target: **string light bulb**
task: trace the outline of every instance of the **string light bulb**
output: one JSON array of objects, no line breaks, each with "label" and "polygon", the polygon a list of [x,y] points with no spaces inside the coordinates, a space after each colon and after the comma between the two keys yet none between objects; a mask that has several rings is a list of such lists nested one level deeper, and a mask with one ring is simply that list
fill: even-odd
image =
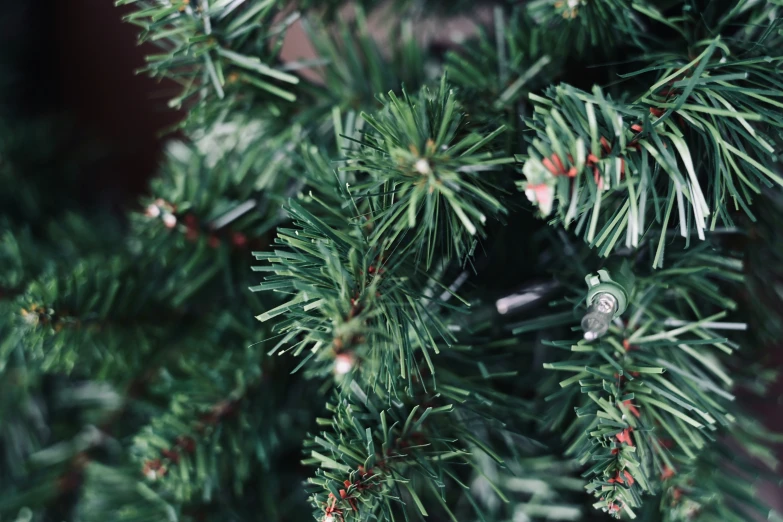
[{"label": "string light bulb", "polygon": [[581,322],[581,326],[584,331],[584,338],[587,340],[593,340],[603,335],[608,330],[618,308],[618,301],[613,295],[607,292],[604,292],[596,295],[594,301],[589,307]]},{"label": "string light bulb", "polygon": [[159,217],[161,212],[160,207],[154,204],[149,204],[151,205],[148,205],[145,212],[146,216],[153,218],[155,218]]},{"label": "string light bulb", "polygon": [[354,358],[351,354],[347,353],[340,353],[335,357],[334,366],[334,370],[336,374],[341,375],[345,375],[351,372],[353,368],[355,363]]},{"label": "string light bulb", "polygon": [[164,225],[168,228],[172,228],[176,226],[177,220],[176,216],[170,213],[165,213],[162,218]]},{"label": "string light bulb", "polygon": [[613,320],[620,316],[627,308],[629,302],[630,290],[633,284],[634,277],[627,263],[623,264],[615,273],[614,279],[606,269],[599,270],[596,274],[591,274],[585,277],[588,288],[588,292],[586,297],[587,311],[581,320],[581,326],[584,332],[584,339],[590,341],[597,339],[607,332]]},{"label": "string light bulb", "polygon": [[417,172],[422,175],[426,175],[432,172],[430,164],[428,160],[424,158],[420,158],[415,162],[414,167]]}]

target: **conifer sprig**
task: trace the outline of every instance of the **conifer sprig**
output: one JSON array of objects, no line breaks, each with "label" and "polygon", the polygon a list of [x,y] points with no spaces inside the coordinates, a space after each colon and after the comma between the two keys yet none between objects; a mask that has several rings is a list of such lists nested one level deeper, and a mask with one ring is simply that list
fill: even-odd
[{"label": "conifer sprig", "polygon": [[[584,476],[590,480],[588,488],[597,498],[595,506],[619,517],[622,512],[632,517],[643,502],[642,494],[659,492],[665,479],[677,473],[679,464],[695,459],[720,437],[735,420],[732,389],[733,383],[724,360],[739,347],[725,337],[723,328],[736,328],[735,324],[722,321],[737,305],[721,292],[721,285],[735,285],[741,281],[741,263],[734,257],[717,254],[704,245],[695,251],[676,257],[672,267],[637,279],[629,308],[604,337],[596,341],[546,343],[553,347],[570,351],[572,355],[564,360],[545,364],[548,369],[571,374],[547,400],[560,405],[557,411],[573,403],[577,417],[570,421],[557,414],[551,417],[550,428],[563,429],[570,444],[569,453],[587,467]],[[523,323],[518,330],[527,330]]]},{"label": "conifer sprig", "polygon": [[135,4],[136,10],[126,16],[125,20],[141,27],[139,42],[151,42],[159,46],[163,52],[147,56],[148,64],[143,70],[158,78],[167,78],[181,85],[181,92],[168,103],[173,107],[201,104],[216,104],[221,100],[252,95],[254,91],[264,93],[268,97],[290,101],[297,99],[290,87],[300,82],[298,77],[283,70],[277,58],[283,40],[280,36],[295,19],[296,15],[279,18],[280,6],[275,0],[251,1],[157,0],[117,0],[116,5]]},{"label": "conifer sprig", "polygon": [[375,115],[362,115],[373,131],[364,135],[359,149],[349,153],[346,165],[341,170],[368,174],[366,178],[359,178],[350,193],[358,202],[369,207],[367,218],[373,228],[368,240],[373,245],[384,243],[394,246],[399,256],[412,249],[428,269],[439,255],[449,259],[463,259],[470,254],[477,240],[484,236],[484,227],[488,218],[497,218],[507,212],[503,204],[502,179],[495,171],[513,159],[493,155],[493,140],[505,130],[503,126],[483,135],[468,129],[466,116],[461,110],[454,91],[450,88],[444,75],[436,92],[424,88],[418,96],[409,96],[403,88],[402,99],[392,92],[384,99],[385,110]]},{"label": "conifer sprig", "polygon": [[[505,494],[481,468],[487,458],[495,472],[506,465],[500,453],[509,452],[516,457],[522,451],[519,447],[525,419],[530,414],[525,401],[503,393],[487,393],[491,387],[491,378],[469,384],[458,376],[451,375],[442,377],[438,392],[427,392],[417,384],[413,395],[394,399],[383,394],[367,393],[354,382],[350,390],[328,406],[333,418],[318,420],[326,430],[308,440],[306,446],[309,456],[303,463],[319,465],[316,476],[309,482],[320,487],[310,498],[317,509],[316,520],[370,520],[376,517],[390,520],[411,501],[423,517],[436,510],[455,518],[447,501],[452,495],[449,488],[455,488],[466,497],[479,517],[482,510],[470,492],[470,477],[482,477],[489,481],[494,494],[501,500],[507,502]],[[486,409],[487,404],[509,409],[510,415],[495,416]]]},{"label": "conifer sprig", "polygon": [[741,522],[758,518],[779,522],[783,519],[779,514],[771,510],[758,497],[756,489],[763,480],[774,480],[778,467],[772,455],[763,455],[768,459],[765,463],[751,458],[743,451],[746,444],[766,445],[757,436],[742,429],[742,425],[750,420],[742,418],[738,420],[736,431],[728,440],[719,440],[706,448],[694,459],[682,459],[677,467],[677,472],[667,472],[662,478],[662,493],[660,497],[660,508],[663,522],[706,522],[710,520],[718,520],[730,522]]},{"label": "conifer sprig", "polygon": [[[155,242],[159,251],[174,255],[185,255],[195,277],[201,277],[196,271],[197,259],[208,258],[210,250],[230,249],[241,250],[260,246],[258,240],[286,218],[280,207],[281,203],[300,190],[302,184],[284,177],[281,172],[294,168],[297,144],[302,138],[300,128],[276,134],[262,123],[234,121],[217,125],[205,133],[193,144],[174,142],[170,144],[158,178],[151,183],[151,196],[142,200],[142,211],[131,216],[135,234],[147,241]],[[217,276],[215,263],[209,262],[203,269],[207,279]],[[214,176],[215,170],[226,171],[226,176]],[[224,256],[226,263],[230,262],[229,256]]]},{"label": "conifer sprig", "polygon": [[[271,380],[268,374],[286,371],[267,360],[261,364],[260,344],[246,348],[244,353],[230,349],[215,357],[209,367],[187,358],[165,370],[151,387],[151,394],[171,399],[135,436],[131,452],[135,478],[163,497],[178,504],[212,500],[228,493],[239,496],[243,494],[251,476],[265,475],[278,465],[278,458],[293,435],[303,437],[310,420],[304,405],[311,393],[306,380],[295,384],[279,379]],[[284,405],[275,393],[286,386],[289,391]],[[233,348],[230,338],[220,343],[224,348]],[[272,514],[274,510],[271,504],[265,512]],[[270,491],[277,486],[269,484]]]},{"label": "conifer sprig", "polygon": [[682,66],[671,61],[655,66],[657,81],[636,102],[613,101],[597,88],[590,94],[565,85],[550,89],[546,97],[533,96],[537,110],[529,125],[537,131],[523,169],[527,181],[520,185],[545,217],[555,210],[554,223],[571,226],[604,256],[620,248],[637,247],[648,232],[655,231],[660,235],[653,266],[663,267],[664,238],[672,226],[685,238],[695,233],[700,240],[718,226],[733,227],[732,210],[741,210],[753,217],[750,207],[754,196],[783,182],[782,177],[764,164],[774,159],[783,123],[780,113],[781,99],[773,71],[777,58],[716,57],[726,50],[714,39],[698,57]]},{"label": "conifer sprig", "polygon": [[[272,272],[261,284],[250,288],[254,291],[276,291],[290,296],[286,302],[258,316],[263,321],[283,316],[274,328],[281,336],[273,352],[284,346],[294,354],[321,360],[321,372],[332,370],[334,358],[340,355],[357,358],[358,368],[368,381],[388,387],[401,375],[409,379],[415,376],[420,379],[434,371],[429,354],[439,350],[436,340],[450,340],[451,336],[432,307],[438,301],[423,294],[426,275],[415,268],[407,258],[368,242],[364,218],[347,213],[341,216],[337,210],[321,208],[324,219],[292,200],[287,209],[297,229],[279,228],[276,243],[282,248],[255,254],[257,260],[269,261],[270,265],[253,267],[255,271]],[[420,349],[429,368],[423,375],[416,354]],[[329,222],[336,215],[344,221],[342,229]]]},{"label": "conifer sprig", "polygon": [[[331,111],[339,109],[344,112],[376,111],[384,103],[378,100],[377,94],[399,89],[401,84],[411,91],[418,90],[429,79],[424,65],[429,53],[415,39],[411,21],[406,19],[394,21],[382,36],[374,34],[363,9],[357,6],[354,20],[337,20],[333,26],[328,26],[312,18],[305,19],[304,24],[319,60],[323,65],[314,69],[320,74],[324,86],[313,85],[313,94],[323,115],[330,116]],[[385,39],[385,45],[377,40]]]},{"label": "conifer sprig", "polygon": [[[322,162],[310,160],[308,178],[313,187],[309,197],[289,202],[288,212],[297,228],[279,228],[276,243],[286,248],[257,254],[255,258],[272,263],[254,269],[274,273],[251,290],[283,292],[290,296],[288,301],[258,316],[263,322],[284,314],[285,319],[274,328],[282,335],[277,346],[299,355],[309,348],[306,358],[326,360],[320,372],[327,371],[336,356],[357,357],[363,372],[388,389],[398,376],[420,378],[435,373],[430,352],[437,353],[441,341],[447,345],[454,339],[439,316],[439,305],[430,286],[440,287],[435,296],[447,290],[427,273],[437,254],[443,260],[466,257],[480,232],[484,214],[505,212],[492,187],[482,179],[509,159],[495,159],[490,152],[481,152],[502,129],[482,137],[464,130],[463,116],[458,113],[456,100],[444,77],[435,96],[424,90],[419,96],[399,99],[392,93],[384,112],[377,116],[362,115],[372,130],[365,134],[358,147],[348,149],[347,165],[333,175]],[[329,191],[330,175],[346,184]],[[419,258],[425,259],[424,267],[416,266]],[[422,374],[421,363],[426,361],[427,371]],[[414,354],[420,351],[424,361]]]},{"label": "conifer sprig", "polygon": [[530,92],[536,92],[550,83],[559,71],[561,59],[550,33],[535,24],[524,9],[516,8],[508,16],[501,7],[494,9],[494,35],[481,28],[478,36],[460,48],[449,52],[446,57],[446,67],[450,79],[460,90],[460,94],[473,121],[483,122],[490,126],[503,122],[508,128],[503,137],[508,145],[508,151],[516,150],[516,131],[522,123],[518,115],[525,113],[524,106]]},{"label": "conifer sprig", "polygon": [[[81,262],[65,273],[48,273],[33,282],[19,299],[16,319],[25,335],[24,344],[28,359],[43,372],[90,372],[90,375],[116,378],[132,366],[137,367],[145,354],[149,354],[155,344],[162,341],[164,317],[154,312],[143,318],[139,312],[144,309],[153,312],[156,299],[150,294],[158,293],[159,288],[140,284],[123,259],[116,257],[112,259],[97,259]],[[133,338],[132,350],[124,342]]]},{"label": "conifer sprig", "polygon": [[638,6],[647,6],[648,2],[633,3],[628,0],[611,0],[607,1],[577,0],[564,1],[556,0],[533,0],[526,5],[527,12],[537,24],[553,35],[552,44],[555,48],[568,48],[580,55],[589,52],[611,53],[615,46],[624,44],[629,40],[638,40],[640,34],[644,34],[642,18],[634,8]]}]

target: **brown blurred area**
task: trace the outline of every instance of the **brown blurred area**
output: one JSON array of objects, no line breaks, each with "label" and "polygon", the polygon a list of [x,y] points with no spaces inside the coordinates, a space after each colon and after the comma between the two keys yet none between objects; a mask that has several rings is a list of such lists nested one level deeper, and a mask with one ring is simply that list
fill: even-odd
[{"label": "brown blurred area", "polygon": [[56,21],[54,31],[54,51],[58,57],[57,66],[56,88],[60,95],[64,111],[77,127],[85,130],[88,136],[97,140],[106,153],[88,173],[90,179],[86,181],[107,197],[123,201],[145,190],[147,180],[154,172],[160,157],[163,141],[161,134],[164,129],[176,123],[181,116],[166,106],[166,100],[173,91],[155,80],[133,72],[144,65],[144,55],[151,50],[136,45],[137,28],[120,20],[122,14],[131,11],[131,7],[116,8],[109,0],[81,0],[77,2],[47,2]]},{"label": "brown blurred area", "polygon": [[[47,40],[51,46],[39,50],[40,68],[37,81],[42,83],[35,91],[35,96],[50,97],[47,101],[57,105],[74,120],[75,125],[100,142],[106,153],[95,166],[86,172],[84,182],[118,204],[131,204],[139,193],[144,192],[149,177],[153,175],[160,159],[164,140],[161,134],[166,128],[177,122],[181,115],[167,108],[166,101],[174,91],[169,86],[133,72],[144,64],[144,54],[151,49],[136,45],[136,27],[121,22],[120,16],[129,9],[114,7],[111,0],[48,1],[26,0],[30,2],[31,9],[23,23],[34,23],[29,29],[52,35]],[[783,387],[780,382],[769,400],[744,399],[772,429],[783,433],[783,412],[777,398],[783,394]],[[313,57],[313,52],[301,27],[295,26],[288,35],[283,57],[290,60]],[[449,37],[470,32],[469,22],[459,21],[454,25],[447,26],[452,33]],[[774,489],[768,488],[768,500],[783,510],[783,501]],[[783,367],[783,351],[776,349],[770,363]],[[51,66],[53,73],[42,70]]]}]

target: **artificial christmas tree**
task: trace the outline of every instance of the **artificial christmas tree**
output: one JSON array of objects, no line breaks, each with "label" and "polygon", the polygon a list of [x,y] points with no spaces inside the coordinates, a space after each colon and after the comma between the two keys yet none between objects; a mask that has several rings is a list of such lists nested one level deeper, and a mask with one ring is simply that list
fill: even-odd
[{"label": "artificial christmas tree", "polygon": [[[159,45],[144,71],[179,87],[169,104],[187,111],[147,194],[122,217],[66,201],[71,184],[55,195],[6,138],[0,156],[3,193],[0,289],[1,477],[0,516],[13,520],[316,520],[327,522],[414,520],[600,520],[608,517],[668,521],[781,519],[755,492],[755,483],[779,480],[773,446],[781,440],[754,419],[737,394],[764,394],[775,373],[764,366],[765,346],[779,337],[781,298],[776,268],[763,261],[781,253],[774,231],[783,179],[778,167],[783,119],[780,7],[775,2],[541,1],[492,4],[492,23],[443,50],[420,35],[420,18],[477,12],[471,2],[284,2],[273,0],[120,0],[136,9],[126,19],[140,27],[140,41]],[[285,63],[280,57],[286,31],[301,22],[318,58]]]}]

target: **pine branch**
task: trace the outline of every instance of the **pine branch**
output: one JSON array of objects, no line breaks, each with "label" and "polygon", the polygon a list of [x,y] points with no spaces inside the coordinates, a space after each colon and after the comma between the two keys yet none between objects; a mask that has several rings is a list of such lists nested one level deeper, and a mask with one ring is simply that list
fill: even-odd
[{"label": "pine branch", "polygon": [[116,466],[111,466],[97,462],[92,462],[87,465],[84,474],[83,494],[77,510],[79,520],[87,522],[101,522],[107,520],[122,522],[129,522],[137,520],[163,520],[172,521],[181,520],[181,509],[176,505],[169,502],[155,491],[137,480],[131,470]]},{"label": "pine branch", "polygon": [[565,85],[549,90],[547,98],[534,97],[538,106],[531,124],[537,134],[523,168],[527,181],[520,185],[545,217],[555,208],[554,223],[571,226],[604,256],[621,247],[637,247],[646,233],[660,230],[654,266],[662,267],[664,239],[672,225],[686,238],[694,232],[702,239],[719,225],[733,227],[732,207],[753,216],[750,209],[752,197],[767,188],[783,183],[783,178],[764,165],[764,158],[771,158],[779,139],[777,135],[783,126],[779,113],[773,68],[777,59],[716,58],[721,41],[715,39],[696,59],[681,67],[672,62],[654,67],[659,80],[634,103],[615,102],[605,97],[599,88],[588,94]]},{"label": "pine branch", "polygon": [[[422,396],[390,401],[375,394],[367,394],[356,384],[329,406],[333,418],[318,420],[327,430],[307,442],[310,457],[303,462],[320,466],[310,483],[319,487],[310,499],[317,509],[316,518],[323,521],[390,519],[406,504],[415,505],[422,516],[427,516],[431,510],[444,511],[453,521],[455,517],[450,508],[449,498],[453,487],[461,490],[459,496],[468,500],[479,517],[481,509],[469,491],[469,476],[480,477],[490,480],[480,466],[487,466],[484,455],[494,462],[494,470],[505,465],[498,451],[510,441],[503,439],[503,433],[518,433],[507,415],[492,416],[485,405],[490,403],[486,396],[463,389],[448,377],[442,379],[438,394],[422,392]],[[524,402],[509,396],[495,395],[491,403],[501,407],[507,406],[512,415],[520,416],[520,408],[525,409]],[[501,500],[507,501],[503,491],[490,482],[490,486]]]},{"label": "pine branch", "polygon": [[18,363],[5,368],[0,375],[0,384],[14,393],[4,393],[0,401],[0,414],[4,420],[0,429],[0,474],[4,487],[0,494],[0,516],[22,516],[25,512],[40,518],[49,508],[54,516],[56,503],[68,508],[81,483],[84,469],[90,459],[90,454],[106,443],[106,436],[93,426],[117,409],[122,400],[107,386],[48,377],[43,379]]},{"label": "pine branch", "polygon": [[116,5],[132,4],[137,10],[125,16],[125,20],[140,27],[139,43],[152,42],[159,46],[163,52],[147,56],[148,65],[142,70],[157,78],[167,78],[182,86],[180,93],[169,102],[169,106],[179,108],[184,104],[222,106],[229,109],[243,97],[259,95],[262,103],[277,99],[294,102],[296,95],[289,89],[300,81],[298,77],[286,72],[276,63],[285,30],[297,17],[296,12],[278,21],[279,3],[271,0],[258,0],[234,2],[208,2],[204,0],[177,0],[173,2],[161,0],[117,0]]},{"label": "pine branch", "polygon": [[[503,9],[497,7],[494,11],[494,34],[490,35],[482,29],[478,37],[459,49],[448,53],[446,57],[446,66],[450,80],[461,89],[461,96],[467,103],[471,118],[491,125],[501,119],[511,130],[519,127],[519,116],[530,92],[537,92],[559,75],[563,58],[548,31],[536,25],[525,10],[517,8],[506,18]],[[510,140],[515,137],[515,132],[507,132],[505,137]],[[516,150],[517,143],[510,143],[512,148]]]},{"label": "pine branch", "polygon": [[[256,271],[272,272],[261,284],[250,288],[254,291],[273,291],[289,294],[290,300],[256,317],[264,322],[282,315],[274,330],[282,336],[270,354],[289,344],[285,350],[298,356],[308,350],[307,360],[313,358],[320,362],[321,374],[332,371],[335,356],[357,357],[365,378],[388,387],[400,373],[409,378],[422,374],[413,352],[438,350],[433,336],[449,338],[449,334],[429,307],[436,302],[422,293],[424,276],[404,257],[400,260],[368,242],[357,218],[347,232],[318,217],[296,202],[291,200],[287,210],[294,221],[295,229],[279,228],[276,243],[282,247],[271,252],[255,252],[256,259],[268,261],[271,265],[254,267]],[[431,326],[422,321],[423,316],[435,322]],[[336,214],[337,210],[322,208],[326,215],[330,211]],[[355,363],[351,362],[346,371],[352,370]],[[434,371],[427,355],[430,372]],[[351,218],[345,217],[344,222],[349,224]],[[400,329],[394,325],[409,325]]]},{"label": "pine branch", "polygon": [[[665,522],[674,522],[720,520],[731,522],[740,522],[751,519],[782,520],[781,515],[770,509],[758,498],[757,487],[762,479],[776,479],[773,471],[764,469],[735,447],[737,441],[753,439],[739,429],[730,442],[720,441],[709,446],[694,460],[683,461],[678,467],[678,473],[667,473],[663,481],[663,490],[660,508]],[[737,424],[740,429],[745,419]]]},{"label": "pine branch", "polygon": [[[415,40],[411,20],[393,21],[383,35],[372,34],[363,9],[356,7],[355,18],[349,21],[339,20],[332,26],[326,26],[313,16],[303,19],[304,26],[317,55],[317,60],[325,63],[316,69],[324,86],[311,85],[314,106],[306,109],[302,119],[311,119],[314,111],[318,120],[329,119],[333,110],[345,112],[376,111],[379,107],[378,94],[397,89],[402,85],[411,90],[417,90],[430,79],[424,66],[429,54]],[[384,44],[378,42],[382,37]]]},{"label": "pine branch", "polygon": [[[297,442],[304,436],[311,409],[305,402],[313,393],[305,383],[270,377],[287,369],[267,363],[261,368],[258,346],[241,355],[235,350],[228,350],[207,369],[201,361],[195,361],[170,371],[170,375],[154,386],[153,394],[172,398],[166,410],[155,414],[148,425],[141,429],[135,437],[132,449],[135,477],[170,503],[190,505],[201,502],[209,503],[229,494],[239,497],[246,491],[250,479],[263,475],[271,488],[275,487],[274,474],[280,466],[280,456],[298,446]],[[273,505],[266,512],[273,513]]]},{"label": "pine branch", "polygon": [[[249,247],[260,247],[259,240],[286,217],[279,209],[283,201],[300,190],[302,184],[281,174],[285,171],[294,168],[296,144],[302,137],[298,131],[277,133],[260,122],[244,123],[240,120],[221,123],[209,129],[193,145],[177,142],[169,144],[167,157],[159,176],[151,184],[152,197],[143,198],[144,214],[131,214],[134,235],[142,241],[156,244],[162,258],[186,254],[191,264],[195,263],[194,252],[201,252],[195,257],[208,257],[213,265],[210,249],[224,250],[226,246],[239,252]],[[227,262],[239,256],[224,256]],[[214,176],[215,171],[221,171],[226,175]],[[220,275],[214,269],[210,278]]]},{"label": "pine branch", "polygon": [[[679,464],[698,458],[737,419],[731,391],[733,381],[721,359],[739,348],[722,335],[721,328],[733,326],[720,320],[737,306],[722,293],[721,286],[741,283],[741,262],[711,249],[705,243],[696,250],[677,256],[671,268],[637,278],[625,319],[616,323],[604,337],[592,342],[546,342],[549,346],[570,351],[573,355],[561,361],[545,364],[548,369],[572,373],[547,400],[560,405],[555,411],[564,411],[568,405],[575,405],[576,418],[568,421],[565,414],[550,416],[550,429],[565,429],[565,436],[570,442],[569,453],[587,467],[584,476],[591,480],[587,489],[599,499],[595,506],[617,516],[624,512],[632,517],[642,503],[642,494],[659,492],[663,481],[677,472]],[[530,330],[524,322],[516,329],[521,332]],[[569,324],[567,316],[560,324]],[[541,324],[541,318],[529,325]]]},{"label": "pine branch", "polygon": [[[467,256],[470,236],[483,231],[470,217],[484,217],[483,211],[504,211],[478,174],[506,161],[493,159],[490,153],[476,153],[498,133],[482,137],[468,133],[452,146],[462,125],[453,96],[443,82],[434,99],[425,91],[415,99],[398,100],[392,93],[388,111],[377,117],[363,116],[378,134],[367,134],[359,149],[350,150],[348,164],[335,177],[346,176],[333,191],[326,189],[330,174],[325,164],[311,157],[307,166],[318,171],[307,174],[318,194],[312,192],[308,206],[292,200],[287,207],[296,229],[279,228],[276,243],[286,248],[254,255],[272,264],[254,269],[274,273],[251,290],[284,292],[291,296],[289,301],[257,317],[263,322],[284,314],[285,319],[274,328],[282,336],[274,351],[287,344],[296,356],[309,349],[308,359],[320,360],[321,376],[333,369],[335,356],[348,357],[346,372],[354,367],[357,359],[364,375],[388,389],[398,376],[423,378],[415,352],[421,350],[430,374],[434,373],[429,351],[438,352],[437,339],[450,343],[451,336],[438,317],[438,303],[430,294],[438,285],[415,262],[423,254],[429,268],[437,251]],[[436,217],[453,209],[449,219]]]},{"label": "pine branch", "polygon": [[[32,283],[23,296],[18,299],[17,317],[18,327],[24,336],[23,343],[27,359],[35,362],[40,370],[46,372],[71,372],[118,377],[129,368],[138,368],[145,356],[172,336],[166,330],[167,321],[172,320],[172,314],[167,315],[161,303],[161,288],[155,284],[150,272],[143,273],[119,257],[107,259],[100,258],[78,262],[71,270],[48,273]],[[173,317],[182,318],[182,314],[174,313]]]},{"label": "pine branch", "polygon": [[494,157],[490,144],[505,128],[499,128],[483,136],[472,132],[467,128],[454,93],[443,75],[438,91],[431,94],[426,88],[416,97],[410,97],[403,89],[403,98],[399,99],[394,93],[389,93],[385,111],[374,116],[363,114],[363,119],[376,131],[365,135],[360,149],[349,156],[346,166],[341,170],[368,173],[369,179],[359,179],[351,192],[360,205],[369,205],[371,213],[368,217],[374,229],[369,238],[370,244],[385,243],[403,251],[414,250],[418,258],[423,258],[428,269],[438,253],[448,258],[463,259],[470,254],[477,238],[484,237],[484,226],[488,218],[499,218],[506,211],[501,201],[502,193],[487,173],[497,170],[511,159]]},{"label": "pine branch", "polygon": [[641,46],[640,35],[644,33],[642,18],[637,11],[642,5],[647,9],[652,9],[647,2],[633,3],[627,0],[594,1],[590,0],[573,0],[569,1],[551,0],[533,0],[525,6],[530,17],[540,26],[553,35],[552,48],[566,48],[582,56],[589,52],[611,53],[616,46],[620,46],[631,40],[637,47]]}]

